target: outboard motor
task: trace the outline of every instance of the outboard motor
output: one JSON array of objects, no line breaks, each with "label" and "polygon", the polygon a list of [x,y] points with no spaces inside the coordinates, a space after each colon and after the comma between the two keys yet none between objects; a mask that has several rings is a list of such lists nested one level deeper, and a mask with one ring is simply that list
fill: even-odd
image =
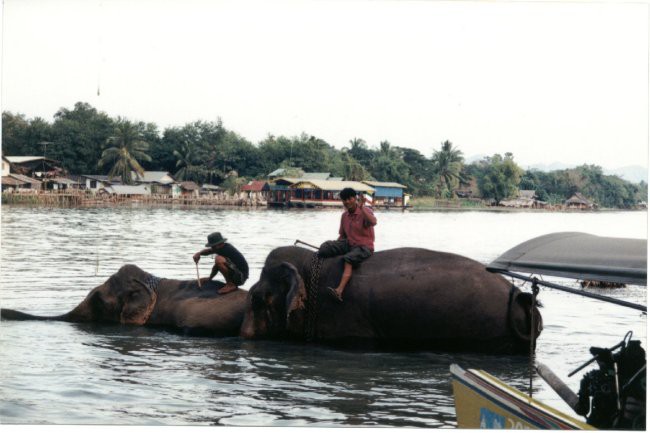
[{"label": "outboard motor", "polygon": [[590,347],[593,358],[572,373],[573,374],[596,360],[598,368],[586,373],[580,383],[579,398],[576,412],[586,417],[589,424],[600,429],[633,430],[645,430],[646,382],[646,362],[645,351],[638,340],[630,340],[632,333],[628,332],[624,340],[612,348]]}]

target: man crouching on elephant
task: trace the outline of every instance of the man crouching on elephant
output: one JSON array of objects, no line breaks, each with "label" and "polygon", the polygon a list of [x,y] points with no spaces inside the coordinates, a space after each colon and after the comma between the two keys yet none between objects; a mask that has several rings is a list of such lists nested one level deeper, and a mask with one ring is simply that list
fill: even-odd
[{"label": "man crouching on elephant", "polygon": [[339,232],[339,238],[335,241],[327,241],[320,246],[318,253],[321,257],[332,257],[342,255],[345,263],[343,273],[338,288],[328,288],[333,297],[339,301],[343,301],[342,296],[346,286],[352,275],[353,268],[358,267],[360,263],[367,259],[374,253],[374,230],[377,220],[371,209],[364,205],[365,200],[362,195],[358,200],[355,190],[351,188],[344,188],[339,195],[346,210],[341,217]]},{"label": "man crouching on elephant", "polygon": [[230,244],[226,243],[226,239],[218,232],[214,232],[208,236],[207,248],[198,252],[193,255],[193,260],[198,264],[201,256],[215,254],[215,262],[208,280],[212,280],[220,271],[224,277],[226,283],[217,293],[224,294],[234,291],[248,279],[249,274],[249,270],[247,262],[244,257],[235,247]]}]

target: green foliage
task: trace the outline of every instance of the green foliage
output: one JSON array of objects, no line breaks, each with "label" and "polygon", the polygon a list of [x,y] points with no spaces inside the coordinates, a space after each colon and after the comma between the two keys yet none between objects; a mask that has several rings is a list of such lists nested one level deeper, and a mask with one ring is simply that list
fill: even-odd
[{"label": "green foliage", "polygon": [[360,137],[352,138],[341,151],[322,139],[305,133],[294,137],[270,135],[255,145],[232,131],[227,130],[220,119],[211,122],[197,121],[159,131],[154,123],[134,123],[121,118],[113,119],[84,102],[78,102],[72,109],[62,108],[55,114],[53,124],[39,118],[27,119],[24,115],[7,112],[2,113],[2,145],[4,155],[43,155],[59,161],[71,174],[95,174],[101,168],[118,174],[130,183],[130,171],[151,170],[168,171],[180,180],[192,180],[198,183],[222,184],[233,193],[248,179],[262,179],[278,168],[287,168],[299,172],[329,172],[333,176],[353,180],[375,180],[401,183],[407,186],[407,192],[416,197],[431,197],[437,199],[451,199],[458,188],[478,189],[482,197],[498,202],[516,194],[518,189],[535,190],[538,199],[559,205],[577,191],[603,207],[632,208],[642,201],[647,202],[648,183],[632,184],[617,177],[604,175],[600,167],[588,165],[548,173],[534,170],[523,172],[514,161],[512,154],[497,155],[466,165],[461,151],[446,139],[429,159],[416,150],[393,145],[385,140],[373,149]]},{"label": "green foliage", "polygon": [[480,193],[483,198],[492,199],[497,205],[504,199],[516,196],[523,171],[515,162],[511,153],[506,153],[504,157],[498,154],[486,158],[478,164],[477,181]]},{"label": "green foliage", "polygon": [[133,184],[133,179],[131,173],[132,171],[142,176],[144,172],[144,170],[138,161],[151,161],[150,157],[146,152],[149,146],[144,139],[144,132],[146,127],[143,123],[135,124],[123,118],[118,118],[115,128],[114,135],[107,138],[106,143],[107,147],[103,152],[98,164],[101,167],[111,164],[113,165],[108,174],[109,177],[117,176],[121,178],[123,184]]},{"label": "green foliage", "polygon": [[98,111],[87,103],[77,102],[72,110],[61,108],[54,116],[54,122],[52,126],[52,143],[47,146],[48,157],[60,161],[64,168],[72,173],[81,174],[94,174],[98,168],[98,162],[102,156],[103,146],[115,130],[115,122],[106,114]]},{"label": "green foliage", "polygon": [[441,144],[441,150],[434,152],[432,160],[433,164],[433,170],[436,175],[436,179],[434,183],[434,187],[440,197],[449,198],[453,198],[453,191],[458,188],[460,181],[463,180],[461,174],[463,162],[462,152],[454,148],[451,142],[447,140]]}]

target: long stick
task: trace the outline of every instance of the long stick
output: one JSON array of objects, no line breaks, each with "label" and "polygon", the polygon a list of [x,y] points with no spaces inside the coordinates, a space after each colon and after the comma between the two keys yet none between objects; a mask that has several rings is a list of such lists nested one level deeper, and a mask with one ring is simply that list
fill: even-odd
[{"label": "long stick", "polygon": [[300,240],[296,240],[294,243],[294,245],[299,244],[299,243],[310,247],[317,250],[320,248],[305,242],[304,242]]},{"label": "long stick", "polygon": [[199,288],[201,288],[201,284],[199,274],[198,263],[195,262],[196,267],[197,281]]}]

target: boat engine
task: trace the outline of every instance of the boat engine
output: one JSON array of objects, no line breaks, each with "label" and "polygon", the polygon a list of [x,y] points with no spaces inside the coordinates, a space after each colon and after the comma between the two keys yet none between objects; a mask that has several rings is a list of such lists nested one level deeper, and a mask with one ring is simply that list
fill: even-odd
[{"label": "boat engine", "polygon": [[629,332],[624,340],[612,348],[590,347],[593,358],[578,369],[574,373],[585,367],[595,360],[599,367],[586,373],[581,380],[578,395],[578,404],[575,409],[577,413],[586,417],[589,424],[600,429],[635,430],[645,430],[646,382],[646,363],[645,352],[639,340],[630,340],[631,332]]}]

